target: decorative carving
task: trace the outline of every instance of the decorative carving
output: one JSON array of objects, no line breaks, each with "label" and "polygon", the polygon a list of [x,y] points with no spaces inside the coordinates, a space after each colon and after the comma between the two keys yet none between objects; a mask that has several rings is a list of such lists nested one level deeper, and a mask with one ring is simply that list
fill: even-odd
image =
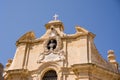
[{"label": "decorative carving", "polygon": [[63,50],[61,50],[56,53],[50,52],[52,53],[47,54],[41,53],[43,54],[40,54],[38,61],[38,63],[42,62],[46,62],[57,61],[61,61],[65,60],[65,54]]},{"label": "decorative carving", "polygon": [[56,61],[60,61],[65,59],[65,54],[63,50],[62,49],[62,43],[61,39],[56,30],[55,31],[53,27],[51,30],[51,32],[49,37],[44,43],[44,52],[40,54],[40,55],[37,62],[39,63],[42,62]]},{"label": "decorative carving", "polygon": [[[53,28],[52,27],[51,32],[49,37],[44,43],[44,52],[42,53],[47,54],[48,54],[52,52],[55,53],[62,49],[62,42],[60,37],[56,30]],[[53,49],[51,48],[56,47]],[[49,47],[49,48],[48,49],[48,47]],[[52,49],[49,49],[50,48]]]},{"label": "decorative carving", "polygon": [[50,40],[49,41],[47,45],[47,48],[50,50],[54,50],[56,48],[57,42],[56,40],[52,39]]}]

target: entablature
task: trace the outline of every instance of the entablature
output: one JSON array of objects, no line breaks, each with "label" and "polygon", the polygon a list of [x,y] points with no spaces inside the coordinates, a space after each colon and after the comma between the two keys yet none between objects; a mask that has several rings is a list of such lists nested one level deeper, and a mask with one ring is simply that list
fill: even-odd
[{"label": "entablature", "polygon": [[[104,68],[95,64],[91,63],[88,63],[84,64],[75,64],[71,66],[71,70],[77,75],[75,76],[79,76],[79,74],[83,72],[87,72],[91,74],[92,75],[93,74],[98,75],[98,74],[102,76],[105,74],[107,74],[109,76],[113,76],[113,75],[119,78],[120,78],[120,73],[118,72],[113,71],[106,68]],[[101,75],[101,73],[102,73],[102,74]]]}]

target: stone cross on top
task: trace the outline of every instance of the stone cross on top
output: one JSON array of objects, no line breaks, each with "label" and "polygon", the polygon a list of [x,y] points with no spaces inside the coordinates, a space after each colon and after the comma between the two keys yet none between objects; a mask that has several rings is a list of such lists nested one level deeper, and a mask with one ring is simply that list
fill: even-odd
[{"label": "stone cross on top", "polygon": [[57,20],[58,16],[56,13],[53,17],[54,17],[54,20]]}]

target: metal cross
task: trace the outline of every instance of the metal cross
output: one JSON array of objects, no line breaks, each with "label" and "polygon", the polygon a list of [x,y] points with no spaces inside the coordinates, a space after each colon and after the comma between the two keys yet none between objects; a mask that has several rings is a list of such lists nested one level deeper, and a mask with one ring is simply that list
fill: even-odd
[{"label": "metal cross", "polygon": [[55,21],[56,20],[57,20],[58,15],[56,14],[53,16]]}]

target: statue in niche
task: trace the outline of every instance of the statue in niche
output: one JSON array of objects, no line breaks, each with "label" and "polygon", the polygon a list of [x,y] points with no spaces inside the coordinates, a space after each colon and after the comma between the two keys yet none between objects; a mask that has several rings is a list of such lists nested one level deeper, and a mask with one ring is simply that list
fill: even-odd
[{"label": "statue in niche", "polygon": [[49,50],[51,51],[55,49],[57,45],[57,41],[53,39],[49,40],[49,41],[47,45],[48,50]]},{"label": "statue in niche", "polygon": [[[50,39],[45,42],[45,51],[39,55],[37,63],[38,61],[38,63],[45,62],[57,61],[61,61],[65,60],[65,54],[63,50],[62,49],[58,49],[61,47],[61,41],[60,43],[61,40],[57,37],[58,38],[53,39],[55,38]],[[58,47],[58,46],[59,46],[60,47]]]}]

